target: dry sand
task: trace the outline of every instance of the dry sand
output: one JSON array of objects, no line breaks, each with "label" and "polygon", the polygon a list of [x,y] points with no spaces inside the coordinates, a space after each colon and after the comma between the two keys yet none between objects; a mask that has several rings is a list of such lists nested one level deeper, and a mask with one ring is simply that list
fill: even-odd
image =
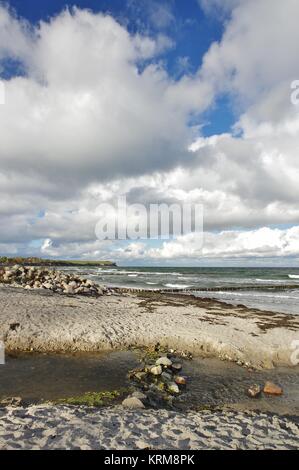
[{"label": "dry sand", "polygon": [[299,449],[299,433],[298,422],[295,418],[253,413],[205,411],[199,413],[191,412],[184,414],[162,410],[126,411],[119,407],[104,409],[96,409],[60,406],[56,407],[43,405],[26,408],[9,408],[0,410],[0,449],[80,449],[84,450],[95,449],[121,450],[126,449],[185,449]]},{"label": "dry sand", "polygon": [[172,348],[190,351],[199,356],[218,357],[243,363],[257,367],[265,367],[270,368],[276,365],[293,365],[291,360],[293,341],[299,340],[299,316],[264,312],[240,306],[227,305],[213,300],[197,299],[180,295],[144,294],[125,296],[121,295],[105,296],[97,299],[85,297],[74,297],[43,292],[28,291],[6,287],[0,287],[0,339],[3,339],[7,350],[50,352],[95,351],[126,348],[133,345],[146,346],[159,342]]}]

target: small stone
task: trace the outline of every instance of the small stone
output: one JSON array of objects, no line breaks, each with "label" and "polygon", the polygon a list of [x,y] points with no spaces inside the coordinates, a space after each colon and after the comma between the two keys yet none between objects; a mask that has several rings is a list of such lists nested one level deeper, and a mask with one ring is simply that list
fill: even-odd
[{"label": "small stone", "polygon": [[185,377],[180,376],[176,376],[174,379],[176,384],[181,385],[186,385],[187,381]]},{"label": "small stone", "polygon": [[155,366],[150,369],[150,373],[156,376],[161,375],[162,373],[162,367],[160,365],[156,365],[158,366]]},{"label": "small stone", "polygon": [[161,376],[161,378],[167,382],[169,382],[173,380],[173,378],[171,374],[167,372],[163,372]]},{"label": "small stone", "polygon": [[266,383],[263,390],[265,394],[272,395],[274,395],[279,396],[283,394],[283,389],[275,384],[271,382],[266,382]]},{"label": "small stone", "polygon": [[131,397],[136,398],[142,401],[146,400],[146,398],[147,398],[145,394],[139,391],[136,391],[132,393]]},{"label": "small stone", "polygon": [[182,368],[182,364],[178,363],[173,363],[172,365],[172,369],[175,371],[180,371]]},{"label": "small stone", "polygon": [[141,381],[144,380],[147,375],[147,374],[148,373],[144,372],[139,371],[141,372],[136,372],[134,375],[134,376],[136,379]]},{"label": "small stone", "polygon": [[46,289],[52,289],[53,285],[50,283],[47,282],[43,284],[43,287]]},{"label": "small stone", "polygon": [[65,294],[73,295],[75,292],[74,288],[69,286],[65,288],[64,291]]},{"label": "small stone", "polygon": [[128,397],[122,402],[122,406],[129,409],[141,409],[145,407],[141,400],[135,397]]},{"label": "small stone", "polygon": [[69,283],[69,287],[74,288],[78,287],[77,286],[77,283],[74,281],[73,281]]},{"label": "small stone", "polygon": [[176,394],[179,394],[180,392],[178,385],[176,383],[172,383],[168,385],[168,388],[169,392]]},{"label": "small stone", "polygon": [[170,367],[172,365],[172,361],[167,357],[163,357],[159,358],[156,362],[156,365],[162,365],[160,366]]},{"label": "small stone", "polygon": [[258,398],[260,396],[261,392],[262,391],[260,386],[256,384],[254,384],[248,388],[247,393],[250,398]]}]

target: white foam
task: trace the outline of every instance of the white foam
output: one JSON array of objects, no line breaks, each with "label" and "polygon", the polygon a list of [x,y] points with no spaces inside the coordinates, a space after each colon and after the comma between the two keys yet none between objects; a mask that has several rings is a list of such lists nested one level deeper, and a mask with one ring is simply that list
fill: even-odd
[{"label": "white foam", "polygon": [[186,289],[192,287],[191,285],[174,284],[165,284],[165,288],[166,287],[174,289]]}]

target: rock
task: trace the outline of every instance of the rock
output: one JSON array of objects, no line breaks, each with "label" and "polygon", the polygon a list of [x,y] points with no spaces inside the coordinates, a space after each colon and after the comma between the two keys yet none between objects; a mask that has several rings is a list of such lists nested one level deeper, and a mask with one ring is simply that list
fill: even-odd
[{"label": "rock", "polygon": [[172,383],[168,385],[168,388],[169,392],[176,394],[179,394],[180,392],[178,385],[176,383]]},{"label": "rock", "polygon": [[180,376],[176,376],[174,379],[176,384],[181,385],[186,385],[187,381],[185,377]]},{"label": "rock", "polygon": [[73,281],[69,283],[69,287],[74,288],[78,287],[77,286],[77,282]]},{"label": "rock", "polygon": [[169,382],[173,380],[173,377],[171,373],[167,372],[163,372],[161,376],[161,378],[167,382]]},{"label": "rock", "polygon": [[146,400],[147,398],[145,394],[139,391],[134,391],[136,392],[132,393],[131,397],[136,398],[142,401],[142,402]]},{"label": "rock", "polygon": [[160,358],[156,361],[156,365],[164,366],[166,367],[170,367],[172,365],[172,361],[167,357],[162,357]]},{"label": "rock", "polygon": [[250,398],[258,398],[260,396],[261,392],[262,391],[260,386],[256,384],[254,384],[248,388],[247,393]]},{"label": "rock", "polygon": [[145,407],[141,400],[137,398],[132,396],[127,398],[122,402],[122,406],[129,409],[140,409],[145,408]]},{"label": "rock", "polygon": [[70,295],[74,295],[75,293],[75,291],[73,287],[68,286],[68,288],[67,286],[64,290],[64,293]]},{"label": "rock", "polygon": [[22,287],[26,289],[35,288],[33,289],[42,288],[55,292],[59,292],[71,295],[82,294],[92,296],[103,295],[109,292],[107,288],[87,279],[82,279],[78,277],[49,269],[39,269],[32,267],[28,268],[17,265],[11,268],[3,268],[0,272],[0,282],[16,287]]},{"label": "rock", "polygon": [[137,371],[139,372],[134,373],[134,377],[138,380],[141,381],[145,379],[147,375],[147,373],[142,371]]},{"label": "rock", "polygon": [[[52,289],[53,285],[51,283],[47,282],[43,284],[43,287],[46,289]],[[35,287],[35,284],[34,285]]]},{"label": "rock", "polygon": [[178,363],[173,363],[172,365],[172,369],[175,371],[180,371],[182,368],[182,364]]},{"label": "rock", "polygon": [[156,376],[158,376],[162,374],[162,367],[159,365],[155,366],[150,368],[150,373]]},{"label": "rock", "polygon": [[266,383],[263,390],[265,394],[279,396],[283,394],[283,389],[275,384],[271,382],[266,382]]}]

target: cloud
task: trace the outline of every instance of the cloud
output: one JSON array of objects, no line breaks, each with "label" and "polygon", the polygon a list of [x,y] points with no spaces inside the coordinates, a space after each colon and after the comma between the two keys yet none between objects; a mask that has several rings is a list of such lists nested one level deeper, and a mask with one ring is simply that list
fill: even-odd
[{"label": "cloud", "polygon": [[[165,70],[154,60],[171,44],[167,37],[159,35],[155,39],[138,34],[132,35],[111,17],[78,9],[66,10],[48,22],[42,22],[33,29],[11,15],[1,6],[1,35],[0,58],[14,57],[21,61],[26,72],[25,76],[13,77],[5,81],[7,101],[0,114],[0,124],[2,131],[1,169],[4,175],[10,173],[44,180],[45,186],[56,185],[58,192],[63,188],[67,194],[94,181],[105,180],[121,175],[139,174],[173,167],[183,158],[188,161],[187,145],[191,137],[190,129],[186,127],[188,107],[178,105],[174,94],[170,98],[168,91],[174,87]],[[151,63],[139,70],[139,65],[150,59]],[[12,40],[16,33],[17,41]]]},{"label": "cloud", "polygon": [[204,237],[205,239],[203,248],[200,237],[196,234],[192,234],[182,237],[175,241],[165,242],[161,248],[155,249],[149,249],[147,253],[142,255],[148,258],[172,260],[173,259],[190,259],[194,262],[202,259],[225,258],[231,259],[236,258],[265,258],[299,256],[299,227],[294,227],[290,229],[282,230],[264,227],[257,230],[251,231],[226,231],[218,233],[205,233]]},{"label": "cloud", "polygon": [[[33,26],[4,7],[0,6],[0,70],[4,71],[7,58],[18,64],[17,72],[5,80],[6,104],[0,108],[1,147],[0,162],[0,247],[3,252],[37,254],[66,257],[114,258],[119,260],[198,259],[257,257],[297,257],[299,219],[298,198],[299,165],[297,155],[299,144],[299,111],[290,101],[290,83],[299,77],[297,50],[299,39],[297,1],[274,2],[269,0],[206,2],[202,0],[201,4],[210,15],[212,7],[225,9],[224,33],[220,41],[211,44],[197,72],[190,75],[187,57],[179,57],[180,78],[170,76],[162,58],[175,45],[166,33],[174,21],[170,2],[153,9],[152,30],[142,26],[134,35],[111,16],[78,9],[65,10],[56,17]],[[127,193],[130,202],[158,203],[188,202],[204,204],[206,237],[202,255],[195,236],[185,237],[154,249],[145,243],[123,244],[102,243],[95,239],[96,209],[100,203],[114,201],[120,193]],[[193,113],[198,117],[223,95],[228,97],[238,117],[232,132],[208,137],[201,136],[201,126],[188,126]],[[295,225],[290,229],[281,230],[265,227],[282,224]]]}]

